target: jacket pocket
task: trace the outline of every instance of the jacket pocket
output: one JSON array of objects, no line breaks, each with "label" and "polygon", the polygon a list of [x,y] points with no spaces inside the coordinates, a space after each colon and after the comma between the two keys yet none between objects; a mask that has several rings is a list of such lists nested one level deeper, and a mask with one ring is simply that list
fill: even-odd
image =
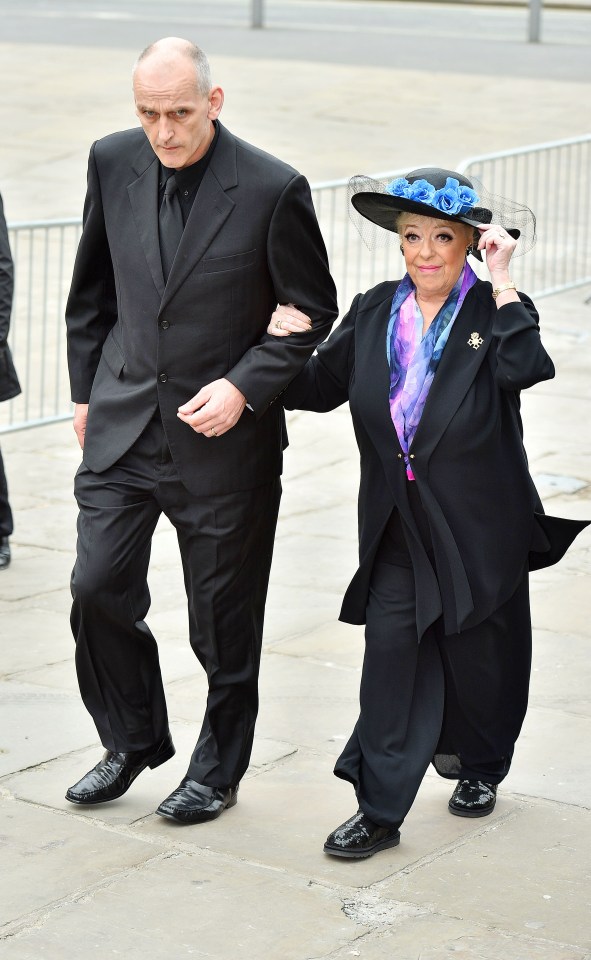
[{"label": "jacket pocket", "polygon": [[200,272],[208,274],[224,272],[243,268],[251,265],[255,262],[256,256],[256,249],[247,251],[229,256],[205,259],[201,260],[201,268]]},{"label": "jacket pocket", "polygon": [[113,374],[116,378],[120,377],[126,363],[124,355],[111,332],[107,337],[103,345],[102,353],[102,357]]}]

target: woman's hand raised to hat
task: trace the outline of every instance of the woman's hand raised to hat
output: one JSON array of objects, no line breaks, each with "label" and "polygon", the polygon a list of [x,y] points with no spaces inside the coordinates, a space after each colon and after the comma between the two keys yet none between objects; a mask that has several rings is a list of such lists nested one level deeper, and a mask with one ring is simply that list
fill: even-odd
[{"label": "woman's hand raised to hat", "polygon": [[509,275],[509,263],[518,242],[501,226],[493,223],[479,226],[480,238],[477,248],[485,253],[487,267],[493,280],[501,282],[507,279]]},{"label": "woman's hand raised to hat", "polygon": [[267,328],[267,333],[277,337],[286,337],[293,333],[306,333],[312,331],[312,324],[310,318],[305,314],[299,310],[292,304],[278,305],[276,309],[273,313]]}]

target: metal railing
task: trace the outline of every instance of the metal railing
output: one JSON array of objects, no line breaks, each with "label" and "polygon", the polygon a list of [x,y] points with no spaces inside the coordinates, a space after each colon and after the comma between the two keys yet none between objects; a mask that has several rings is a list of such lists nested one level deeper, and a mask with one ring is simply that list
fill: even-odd
[{"label": "metal railing", "polygon": [[[591,135],[466,159],[457,170],[478,176],[490,192],[526,202],[537,214],[538,243],[526,256],[513,259],[512,273],[519,288],[537,298],[591,282],[590,234],[591,228]],[[0,433],[71,417],[66,361],[64,310],[81,224],[80,219],[11,224],[9,230],[16,275],[15,295],[10,341],[23,390],[22,396],[0,405]],[[384,235],[383,242],[371,251],[366,247],[348,215],[348,180],[339,180],[314,185],[312,193],[343,312],[358,291],[368,289],[380,280],[402,276],[404,269],[396,234]],[[377,176],[397,177],[406,171],[392,171]]]},{"label": "metal railing", "polygon": [[535,212],[537,220],[537,243],[529,253],[512,261],[512,274],[519,288],[537,299],[591,282],[591,134],[583,136],[467,159],[458,168],[458,172],[476,176],[485,184],[489,192],[524,202]]},{"label": "metal railing", "polygon": [[66,338],[64,311],[76,251],[81,231],[81,218],[9,224],[9,237],[15,269],[15,287],[9,339],[23,393],[14,400],[0,404],[0,433],[67,418],[72,411],[66,363]]}]

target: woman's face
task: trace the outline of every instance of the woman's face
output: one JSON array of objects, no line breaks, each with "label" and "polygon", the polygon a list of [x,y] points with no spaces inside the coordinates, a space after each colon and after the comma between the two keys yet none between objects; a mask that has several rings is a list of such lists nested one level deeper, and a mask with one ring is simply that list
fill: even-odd
[{"label": "woman's face", "polygon": [[460,274],[465,262],[467,248],[472,238],[472,228],[465,224],[406,213],[399,216],[398,229],[407,271],[415,285],[419,294],[426,298],[446,298],[453,287]]}]

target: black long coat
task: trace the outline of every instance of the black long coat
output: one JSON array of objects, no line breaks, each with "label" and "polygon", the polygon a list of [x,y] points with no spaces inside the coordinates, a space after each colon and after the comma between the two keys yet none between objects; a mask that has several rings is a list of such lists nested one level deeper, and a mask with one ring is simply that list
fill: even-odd
[{"label": "black long coat", "polygon": [[529,472],[522,436],[519,391],[554,376],[553,365],[540,340],[537,311],[527,297],[497,309],[491,295],[491,284],[480,280],[470,289],[452,328],[409,452],[418,490],[427,515],[434,549],[434,568],[428,558],[409,503],[404,459],[389,410],[389,370],[386,352],[386,338],[392,298],[398,282],[384,282],[354,299],[347,316],[283,394],[284,406],[326,412],[349,400],[362,465],[359,498],[359,567],[346,592],[340,618],[347,622],[363,624],[374,558],[393,508],[400,512],[415,575],[418,637],[442,614],[447,635],[478,624],[513,594],[529,561],[530,567],[547,566],[560,558],[585,523],[546,517]]}]

